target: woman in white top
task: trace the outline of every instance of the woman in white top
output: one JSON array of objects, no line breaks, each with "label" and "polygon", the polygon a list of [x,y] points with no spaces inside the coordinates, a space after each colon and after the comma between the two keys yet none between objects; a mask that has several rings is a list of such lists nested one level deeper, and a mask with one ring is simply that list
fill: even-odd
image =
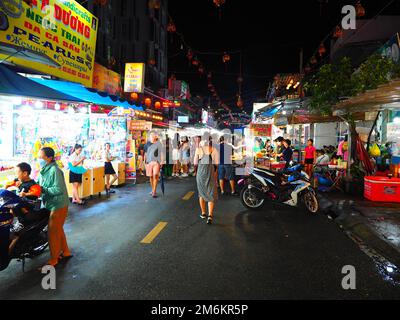
[{"label": "woman in white top", "polygon": [[182,177],[188,177],[190,160],[190,151],[189,140],[187,137],[183,137],[185,138],[182,138],[180,150],[181,159],[182,169]]},{"label": "woman in white top", "polygon": [[[118,176],[115,171],[111,162],[115,160],[110,151],[111,149],[111,144],[106,142],[105,147],[104,157],[105,167],[105,173],[106,187],[106,191],[107,195],[111,194],[116,192],[113,190],[111,190],[111,186],[118,180]],[[113,178],[111,181],[111,177]]]},{"label": "woman in white top", "polygon": [[[71,170],[70,169],[69,176],[69,181],[72,185],[72,202],[76,204],[82,205],[86,204],[81,200],[79,196],[79,189],[82,183],[82,174],[75,173]],[[71,155],[69,160],[73,167],[77,167],[82,166],[86,158],[82,155],[82,151],[83,147],[81,145],[77,144],[78,145],[75,145],[74,151]]]}]

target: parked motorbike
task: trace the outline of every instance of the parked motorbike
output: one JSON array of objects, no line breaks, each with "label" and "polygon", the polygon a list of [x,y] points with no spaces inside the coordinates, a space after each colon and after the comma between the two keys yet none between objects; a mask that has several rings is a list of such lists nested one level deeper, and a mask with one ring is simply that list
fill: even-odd
[{"label": "parked motorbike", "polygon": [[306,173],[302,171],[303,165],[295,165],[280,172],[257,168],[253,169],[248,178],[242,180],[238,183],[244,186],[240,197],[243,205],[247,208],[253,210],[260,209],[268,202],[282,203],[294,207],[302,205],[310,212],[314,214],[318,212],[319,208],[319,203],[315,192],[311,185],[310,178]]},{"label": "parked motorbike", "polygon": [[[32,259],[38,256],[44,252],[48,246],[48,240],[47,229],[50,212],[46,209],[40,209],[37,202],[22,198],[12,192],[5,190],[0,190],[0,271],[5,270],[9,265],[11,260],[15,259],[22,262],[22,268],[24,272],[25,259]],[[28,213],[24,222],[24,228],[16,233],[18,237],[13,250],[9,250],[15,230],[13,222],[16,220],[12,212],[22,207],[28,208]]]}]

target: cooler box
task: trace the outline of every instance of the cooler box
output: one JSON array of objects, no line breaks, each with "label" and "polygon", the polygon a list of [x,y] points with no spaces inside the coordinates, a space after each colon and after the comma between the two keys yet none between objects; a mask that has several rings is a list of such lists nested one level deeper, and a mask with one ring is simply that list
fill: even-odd
[{"label": "cooler box", "polygon": [[400,178],[392,178],[371,176],[369,177],[365,177],[365,182],[364,195],[366,199],[376,202],[393,202],[400,203]]}]

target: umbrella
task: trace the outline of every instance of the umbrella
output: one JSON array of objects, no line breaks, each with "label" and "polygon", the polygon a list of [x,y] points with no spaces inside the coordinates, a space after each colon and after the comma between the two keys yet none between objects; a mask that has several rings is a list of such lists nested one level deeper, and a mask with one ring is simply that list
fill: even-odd
[{"label": "umbrella", "polygon": [[164,196],[165,194],[165,189],[164,178],[163,169],[161,169],[160,173],[160,177],[161,189]]}]

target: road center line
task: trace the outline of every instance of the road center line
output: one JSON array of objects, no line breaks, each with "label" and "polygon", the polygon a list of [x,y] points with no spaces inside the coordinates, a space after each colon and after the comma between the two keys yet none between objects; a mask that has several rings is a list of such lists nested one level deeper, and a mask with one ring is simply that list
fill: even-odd
[{"label": "road center line", "polygon": [[160,222],[145,238],[141,241],[141,244],[151,244],[154,240],[162,231],[167,225],[169,223],[164,222]]},{"label": "road center line", "polygon": [[194,196],[195,192],[191,191],[187,193],[183,199],[184,201],[188,201],[189,200]]}]

